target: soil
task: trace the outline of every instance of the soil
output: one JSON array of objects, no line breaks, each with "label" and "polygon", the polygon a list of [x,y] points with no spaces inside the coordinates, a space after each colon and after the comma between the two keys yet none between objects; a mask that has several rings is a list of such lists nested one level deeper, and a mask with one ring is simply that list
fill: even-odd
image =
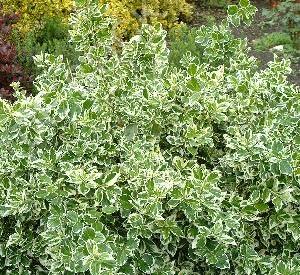
[{"label": "soil", "polygon": [[[274,55],[271,50],[262,51],[258,51],[254,49],[253,45],[253,41],[269,33],[281,31],[280,26],[267,26],[263,25],[264,20],[265,20],[262,14],[263,9],[267,9],[270,8],[269,1],[253,0],[252,3],[256,6],[258,10],[256,14],[252,24],[248,27],[233,29],[233,32],[237,37],[246,38],[248,39],[249,45],[251,47],[250,54],[256,57],[259,62],[261,69],[267,68],[267,62],[273,61]],[[207,8],[207,6],[203,7],[200,1],[196,2],[194,17],[191,23],[191,27],[196,27],[201,25],[206,24],[210,21],[221,22],[226,16],[226,7],[215,8]],[[291,66],[293,71],[289,77],[289,81],[299,86],[300,86],[300,57],[297,62],[292,62]]]}]

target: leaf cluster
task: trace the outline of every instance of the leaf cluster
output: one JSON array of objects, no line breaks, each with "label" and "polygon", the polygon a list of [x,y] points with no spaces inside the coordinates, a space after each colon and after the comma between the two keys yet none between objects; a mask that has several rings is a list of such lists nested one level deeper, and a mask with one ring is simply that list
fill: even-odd
[{"label": "leaf cluster", "polygon": [[35,59],[42,72],[36,80],[37,96],[27,98],[19,91],[17,104],[11,105],[0,99],[0,271],[16,274],[261,274],[300,274],[299,254],[300,222],[299,216],[300,130],[299,88],[286,82],[286,75],[290,70],[288,62],[275,60],[264,70],[258,71],[255,58],[249,56],[246,40],[234,38],[230,30],[232,23],[240,24],[243,18],[249,20],[254,10],[248,1],[242,0],[240,8],[230,6],[230,16],[220,26],[200,27],[194,40],[202,49],[201,61],[190,53],[185,54],[181,59],[182,69],[176,69],[169,65],[165,31],[159,26],[144,25],[140,34],[124,44],[120,53],[113,50],[112,20],[106,17],[106,9],[89,4],[71,17],[71,40],[80,55],[78,65],[74,71],[60,58],[47,54],[38,55]]}]

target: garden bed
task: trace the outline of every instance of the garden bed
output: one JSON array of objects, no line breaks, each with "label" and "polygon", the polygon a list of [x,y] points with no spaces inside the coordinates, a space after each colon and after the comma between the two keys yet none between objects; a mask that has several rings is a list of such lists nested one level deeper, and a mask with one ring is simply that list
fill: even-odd
[{"label": "garden bed", "polygon": [[[272,26],[264,24],[265,18],[263,15],[263,9],[269,9],[271,4],[267,1],[256,0],[252,2],[258,10],[255,15],[253,23],[248,27],[238,28],[233,30],[234,34],[238,37],[247,38],[249,42],[251,49],[250,53],[258,59],[260,63],[261,68],[265,68],[268,62],[272,61],[274,58],[274,53],[279,55],[282,54],[278,51],[270,49],[264,50],[259,50],[255,48],[255,41],[269,34],[274,33],[280,33],[282,30],[281,26],[278,25]],[[197,27],[214,21],[219,22],[225,18],[226,18],[226,7],[211,7],[209,10],[206,6],[205,9],[202,4],[196,1],[195,10],[194,17],[190,25],[193,27]],[[292,62],[291,66],[293,71],[291,75],[289,76],[289,80],[297,85],[300,85],[300,59],[298,55],[298,58],[292,58]]]}]

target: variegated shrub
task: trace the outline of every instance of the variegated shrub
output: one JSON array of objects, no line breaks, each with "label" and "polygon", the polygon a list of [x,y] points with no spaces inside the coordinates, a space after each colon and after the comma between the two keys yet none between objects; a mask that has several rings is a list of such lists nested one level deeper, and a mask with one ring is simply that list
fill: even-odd
[{"label": "variegated shrub", "polygon": [[28,97],[15,85],[18,101],[13,105],[0,100],[0,269],[3,274],[259,274],[300,274],[299,248],[300,228],[299,180],[300,170],[300,89],[286,82],[286,74],[290,71],[288,61],[274,60],[265,70],[259,71],[254,58],[249,56],[246,41],[232,37],[230,27],[250,19],[256,10],[246,0],[242,0],[239,7],[230,5],[228,19],[218,26],[200,28],[195,42],[200,45],[201,58],[197,59],[188,53],[183,56],[181,71],[168,66],[168,51],[165,39],[166,33],[158,26],[143,26],[141,34],[123,45],[122,52],[113,52],[112,21],[104,16],[106,9],[90,5],[82,7],[71,19],[71,37],[80,55],[78,67],[73,71],[59,58],[47,54],[36,57],[36,62],[44,71],[36,80],[37,97]]}]

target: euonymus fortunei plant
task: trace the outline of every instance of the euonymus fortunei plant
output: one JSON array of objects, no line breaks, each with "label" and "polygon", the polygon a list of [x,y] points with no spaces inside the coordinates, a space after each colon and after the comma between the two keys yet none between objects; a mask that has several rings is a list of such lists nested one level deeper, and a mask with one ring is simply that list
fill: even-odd
[{"label": "euonymus fortunei plant", "polygon": [[241,0],[239,7],[230,5],[228,19],[219,26],[200,27],[195,43],[200,44],[201,58],[197,59],[187,52],[182,59],[182,70],[171,68],[168,64],[168,51],[165,39],[166,33],[158,26],[143,26],[140,34],[124,44],[121,52],[115,52],[112,46],[114,39],[111,20],[105,16],[105,7],[84,4],[71,19],[71,39],[80,55],[78,66],[74,72],[62,59],[47,54],[36,56],[36,64],[44,70],[35,82],[39,93],[34,97],[25,97],[21,89],[15,85],[18,101],[13,105],[0,100],[0,269],[3,274],[281,274],[299,274],[300,203],[299,177],[300,171],[300,99],[299,88],[287,83],[286,74],[291,70],[286,60],[270,62],[267,69],[259,72],[254,58],[249,56],[246,41],[232,37],[230,28],[250,19],[256,10],[245,0]]}]

